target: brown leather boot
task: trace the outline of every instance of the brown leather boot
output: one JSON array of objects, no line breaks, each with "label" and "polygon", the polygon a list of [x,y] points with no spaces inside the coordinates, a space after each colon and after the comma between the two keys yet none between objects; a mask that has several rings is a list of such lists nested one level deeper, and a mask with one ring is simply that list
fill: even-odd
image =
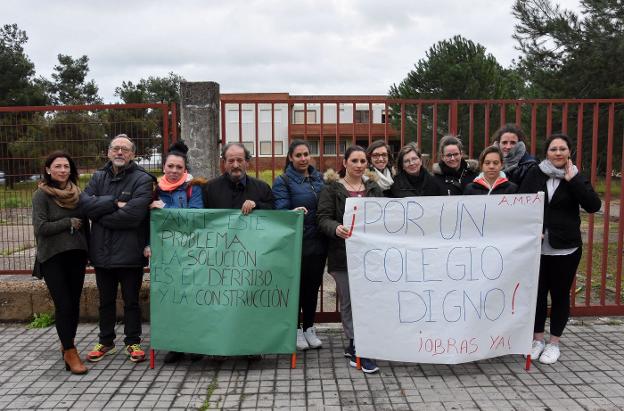
[{"label": "brown leather boot", "polygon": [[71,348],[63,352],[63,357],[65,362],[66,370],[74,374],[83,374],[87,373],[88,369],[86,367],[83,363],[78,354],[76,348]]}]

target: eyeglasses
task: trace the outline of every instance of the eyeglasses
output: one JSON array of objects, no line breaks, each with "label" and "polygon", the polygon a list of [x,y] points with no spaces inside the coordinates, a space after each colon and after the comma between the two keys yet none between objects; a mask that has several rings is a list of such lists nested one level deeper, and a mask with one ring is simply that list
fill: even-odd
[{"label": "eyeglasses", "polygon": [[420,158],[416,157],[417,158],[405,159],[403,160],[403,164],[406,165],[415,164],[420,161]]},{"label": "eyeglasses", "polygon": [[462,154],[458,152],[456,153],[449,153],[444,155],[444,156],[446,159],[450,159],[458,157],[462,156],[460,155]]},{"label": "eyeglasses", "polygon": [[131,152],[131,149],[127,147],[123,146],[112,146],[108,148],[110,151],[115,152],[120,151],[126,154]]},{"label": "eyeglasses", "polygon": [[388,154],[384,153],[376,153],[371,155],[372,158],[388,158]]}]

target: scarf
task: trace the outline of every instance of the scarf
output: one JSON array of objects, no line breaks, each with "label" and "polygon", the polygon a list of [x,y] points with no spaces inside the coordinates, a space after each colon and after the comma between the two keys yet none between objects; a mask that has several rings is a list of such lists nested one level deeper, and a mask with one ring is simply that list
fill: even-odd
[{"label": "scarf", "polygon": [[508,173],[518,167],[520,159],[526,154],[526,147],[523,141],[519,141],[510,151],[504,158],[504,172]]},{"label": "scarf", "polygon": [[376,174],[378,178],[377,183],[383,191],[388,190],[389,190],[391,186],[393,183],[393,179],[390,170],[386,167],[381,173],[376,167],[372,167],[373,170]]},{"label": "scarf", "polygon": [[165,174],[160,178],[158,182],[158,187],[163,191],[170,192],[175,190],[186,182],[191,180],[192,176],[186,171],[185,172],[178,181],[174,182],[169,181]]},{"label": "scarf", "polygon": [[40,181],[37,187],[48,195],[53,198],[53,200],[59,207],[69,209],[74,209],[78,206],[80,192],[81,192],[80,188],[72,182],[68,181],[64,189],[57,188],[49,185],[44,181]]},{"label": "scarf", "polygon": [[406,172],[404,172],[407,180],[410,184],[410,188],[414,190],[419,194],[423,192],[423,188],[426,171],[422,167],[417,175],[413,175]]},{"label": "scarf", "polygon": [[[539,163],[539,167],[541,171],[549,177],[557,179],[563,179],[565,175],[565,168],[558,168],[553,165],[550,160],[545,159]],[[574,176],[579,172],[575,165],[572,165],[572,170]]]}]

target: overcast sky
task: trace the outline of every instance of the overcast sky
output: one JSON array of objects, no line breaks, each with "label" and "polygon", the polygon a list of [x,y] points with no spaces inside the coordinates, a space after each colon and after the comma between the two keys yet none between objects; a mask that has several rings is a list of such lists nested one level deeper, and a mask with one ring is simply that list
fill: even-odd
[{"label": "overcast sky", "polygon": [[[512,36],[515,21],[511,13],[512,0],[238,0],[172,1],[142,0],[120,1],[54,1],[4,0],[2,4],[3,24],[17,23],[29,36],[26,52],[35,64],[37,74],[49,77],[59,53],[78,57],[86,53],[90,60],[90,79],[95,79],[104,102],[117,102],[113,90],[125,80],[135,81],[150,76],[163,76],[172,71],[191,81],[215,81],[221,84],[221,93],[242,92],[287,92],[300,95],[333,94],[386,94],[390,86],[401,81],[434,43],[458,34],[481,44],[506,68],[518,56]],[[578,0],[558,0],[565,8],[578,9]]]}]

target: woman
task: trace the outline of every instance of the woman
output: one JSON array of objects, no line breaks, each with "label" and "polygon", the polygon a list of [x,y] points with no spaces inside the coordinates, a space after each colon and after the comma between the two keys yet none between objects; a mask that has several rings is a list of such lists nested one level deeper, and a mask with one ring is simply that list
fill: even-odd
[{"label": "woman", "polygon": [[[188,171],[187,157],[188,147],[181,141],[171,145],[165,159],[163,170],[164,175],[159,179],[155,194],[157,199],[150,204],[150,208],[203,208],[201,184],[205,184],[207,180],[199,178],[195,180]],[[185,353],[169,351],[164,359],[164,363],[172,363],[180,361],[183,357]],[[145,257],[151,257],[151,248],[147,246],[144,252]],[[190,359],[195,360],[200,359],[202,355],[193,354]]]},{"label": "woman", "polygon": [[529,169],[537,165],[537,160],[527,152],[524,142],[524,134],[521,128],[514,124],[506,124],[495,132],[493,138],[494,144],[500,148],[504,157],[504,165],[503,170],[509,180],[520,186],[525,176]]},{"label": "woman", "polygon": [[392,167],[393,159],[390,147],[386,144],[384,140],[376,140],[370,144],[366,151],[367,159],[369,163],[369,168],[366,174],[369,178],[373,178],[384,192],[385,193],[389,190],[393,182],[393,177],[395,173]]},{"label": "woman", "polygon": [[[537,166],[529,169],[519,189],[520,193],[534,193],[540,191],[546,192],[544,212],[543,233],[536,312],[531,358],[545,364],[554,364],[560,356],[559,342],[569,317],[570,291],[582,253],[582,241],[580,229],[580,217],[579,206],[589,213],[598,212],[601,207],[601,201],[588,180],[581,175],[571,160],[571,141],[566,134],[554,134],[545,141],[545,159]],[[551,301],[550,328],[550,341],[546,345],[544,338],[545,323],[547,314],[547,300],[549,292]]]},{"label": "woman", "polygon": [[[317,219],[320,230],[329,238],[328,267],[328,272],[334,277],[340,302],[341,317],[344,332],[350,343],[345,352],[345,357],[350,358],[350,365],[355,368],[356,364],[353,325],[350,300],[345,241],[349,236],[350,227],[343,223],[346,199],[350,197],[382,197],[383,193],[380,187],[373,181],[364,175],[367,165],[366,152],[361,146],[351,146],[345,152],[343,162],[343,168],[337,175],[333,170],[329,170],[325,175],[327,186],[321,193],[318,206]],[[373,373],[379,370],[374,360],[361,357],[361,370],[366,373]]]},{"label": "woman", "polygon": [[403,147],[399,152],[397,160],[397,168],[398,172],[394,179],[394,182],[389,191],[390,197],[399,198],[418,196],[425,196],[446,195],[439,183],[435,181],[434,177],[423,167],[422,159],[422,155],[416,143],[410,142]]},{"label": "woman", "polygon": [[322,174],[315,169],[310,163],[310,147],[305,140],[293,140],[289,146],[284,173],[275,180],[273,187],[276,209],[289,210],[300,210],[304,212],[304,227],[302,248],[299,310],[302,314],[302,327],[297,329],[297,349],[304,350],[311,348],[320,348],[323,344],[316,334],[314,323],[319,289],[322,281],[327,255],[326,239],[318,229],[316,223],[317,207],[319,195],[324,186]]},{"label": "woman", "polygon": [[55,306],[55,316],[56,328],[62,347],[62,355],[67,370],[74,374],[83,374],[88,371],[79,356],[74,342],[79,320],[80,300],[84,281],[88,247],[87,239],[88,221],[82,216],[79,205],[78,169],[69,154],[62,151],[54,151],[45,160],[42,180],[40,181],[32,199],[34,232],[37,242],[37,259],[41,264],[41,272]]},{"label": "woman", "polygon": [[455,136],[451,135],[447,135],[440,140],[439,147],[439,162],[433,165],[432,172],[439,184],[443,187],[444,191],[443,195],[461,195],[467,185],[473,181],[477,174],[478,166],[475,160],[465,160],[463,157],[463,146],[461,141]]},{"label": "woman", "polygon": [[511,194],[516,192],[518,188],[517,185],[507,179],[504,172],[502,172],[503,162],[503,155],[499,148],[494,146],[488,146],[481,154],[479,158],[479,165],[481,172],[474,180],[473,182],[467,185],[464,194],[469,195]]}]

